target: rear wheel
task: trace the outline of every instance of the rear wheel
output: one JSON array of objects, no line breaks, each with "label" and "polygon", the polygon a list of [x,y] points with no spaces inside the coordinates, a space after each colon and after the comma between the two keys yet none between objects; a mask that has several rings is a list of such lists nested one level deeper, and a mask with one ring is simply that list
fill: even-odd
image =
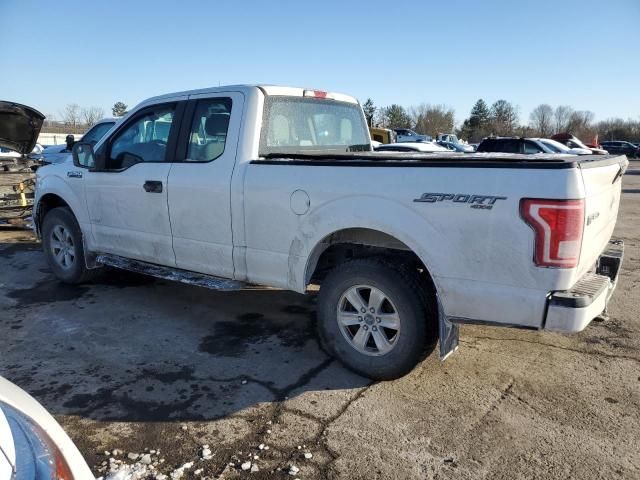
[{"label": "rear wheel", "polygon": [[428,322],[435,322],[436,318],[427,318],[427,301],[415,276],[378,259],[357,259],[336,267],[325,279],[321,288],[318,301],[319,333],[324,346],[349,368],[364,376],[378,380],[397,378],[409,372],[418,362],[428,347],[433,348],[436,339],[433,328],[428,328]]},{"label": "rear wheel", "polygon": [[89,280],[94,273],[86,268],[83,243],[81,230],[74,216],[68,207],[59,207],[51,210],[47,213],[43,221],[42,228],[43,249],[49,265],[56,277],[65,283],[76,284]]}]

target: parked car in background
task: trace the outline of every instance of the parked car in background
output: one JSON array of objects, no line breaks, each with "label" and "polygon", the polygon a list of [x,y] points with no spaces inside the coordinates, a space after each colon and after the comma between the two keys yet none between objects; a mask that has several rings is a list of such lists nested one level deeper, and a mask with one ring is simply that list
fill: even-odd
[{"label": "parked car in background", "polygon": [[609,153],[614,154],[623,154],[630,158],[635,157],[640,157],[640,147],[637,146],[630,142],[624,141],[602,141],[601,144],[602,148],[606,149]]},{"label": "parked car in background", "polygon": [[6,159],[19,158],[23,156],[19,153],[15,151],[11,150],[7,148],[0,147],[0,158]]},{"label": "parked car in background", "polygon": [[472,146],[466,144],[447,142],[442,141],[438,141],[437,144],[446,149],[450,151],[453,151],[461,153],[471,153],[475,151]]},{"label": "parked car in background", "polygon": [[372,140],[381,144],[386,144],[395,143],[397,140],[397,136],[394,130],[385,128],[375,127],[369,127],[370,135]]},{"label": "parked car in background", "polygon": [[556,153],[562,154],[583,155],[591,155],[592,153],[591,149],[577,148],[571,148],[555,140],[543,138],[536,139],[531,139],[543,144],[547,148]]},{"label": "parked car in background", "polygon": [[414,152],[412,153],[421,152],[436,152],[441,153],[448,152],[449,150],[433,142],[405,142],[401,143],[397,143],[381,145],[373,148],[375,151],[384,152]]},{"label": "parked car in background", "polygon": [[419,134],[412,130],[408,129],[393,129],[397,136],[397,142],[428,142],[432,141],[432,137],[427,135],[423,135]]},{"label": "parked car in background", "polygon": [[470,153],[476,151],[471,145],[461,142],[455,134],[439,134],[436,138],[437,143],[442,146],[446,148],[457,152]]},{"label": "parked car in background", "polygon": [[46,479],[65,480],[91,479],[95,478],[76,446],[52,416],[34,398],[14,384],[0,376],[0,480],[42,480]]},{"label": "parked car in background", "polygon": [[[13,150],[7,149],[9,148],[4,148],[0,147],[0,158],[21,158],[22,156],[21,154]],[[36,155],[40,154],[44,151],[45,147],[37,143],[34,147],[30,155]]]},{"label": "parked car in background", "polygon": [[560,133],[552,136],[551,139],[555,140],[571,148],[578,148],[591,150],[592,154],[599,154],[603,155],[608,154],[608,151],[600,148],[586,146],[582,141],[573,135],[568,133]]},{"label": "parked car in background", "polygon": [[[71,158],[71,149],[75,141],[73,135],[67,135],[67,142],[63,145],[56,145],[44,148],[38,155],[32,155],[32,158],[39,160],[44,163],[50,164],[61,163]],[[115,125],[118,120],[117,118],[104,118],[91,127],[82,137],[82,141],[94,144],[98,141]]]},{"label": "parked car in background", "polygon": [[535,139],[527,139],[519,137],[490,137],[484,139],[479,145],[477,149],[477,153],[503,153],[526,154],[536,154],[545,153],[549,154],[558,153]]}]

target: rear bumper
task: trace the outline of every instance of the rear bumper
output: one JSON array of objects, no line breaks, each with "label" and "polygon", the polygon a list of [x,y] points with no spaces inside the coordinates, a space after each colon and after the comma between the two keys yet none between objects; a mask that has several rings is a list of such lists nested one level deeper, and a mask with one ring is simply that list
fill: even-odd
[{"label": "rear bumper", "polygon": [[622,240],[611,240],[607,248],[598,259],[596,273],[586,273],[570,290],[554,292],[550,296],[544,326],[545,330],[564,332],[580,332],[595,318],[605,311],[608,302],[617,284],[618,275],[622,264],[624,249],[624,244]]}]

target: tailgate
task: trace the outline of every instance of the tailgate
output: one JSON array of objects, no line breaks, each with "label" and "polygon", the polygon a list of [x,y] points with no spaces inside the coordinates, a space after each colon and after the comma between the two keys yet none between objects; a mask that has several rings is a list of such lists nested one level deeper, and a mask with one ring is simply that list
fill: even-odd
[{"label": "tailgate", "polygon": [[590,160],[579,163],[585,190],[585,220],[581,255],[578,270],[580,276],[593,267],[597,259],[605,248],[612,235],[616,222],[621,193],[622,176],[627,167],[628,162],[625,156],[608,157],[596,160]]}]

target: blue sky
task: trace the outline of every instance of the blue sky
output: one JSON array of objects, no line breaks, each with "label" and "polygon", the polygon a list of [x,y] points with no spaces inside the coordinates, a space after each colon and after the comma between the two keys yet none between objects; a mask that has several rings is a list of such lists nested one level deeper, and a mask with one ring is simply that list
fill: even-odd
[{"label": "blue sky", "polygon": [[503,1],[316,1],[150,1],[0,0],[0,98],[28,104],[56,117],[66,103],[103,107],[107,113],[116,100],[131,105],[156,94],[221,84],[266,83],[313,87],[352,94],[363,100],[370,96],[378,106],[396,103],[407,106],[424,102],[450,105],[455,109],[457,123],[463,120],[478,97],[490,103],[502,97],[519,106],[521,119],[528,120],[529,111],[539,103],[564,104],[595,111],[597,120],[615,116],[640,119],[640,0],[576,1],[571,0]]}]

